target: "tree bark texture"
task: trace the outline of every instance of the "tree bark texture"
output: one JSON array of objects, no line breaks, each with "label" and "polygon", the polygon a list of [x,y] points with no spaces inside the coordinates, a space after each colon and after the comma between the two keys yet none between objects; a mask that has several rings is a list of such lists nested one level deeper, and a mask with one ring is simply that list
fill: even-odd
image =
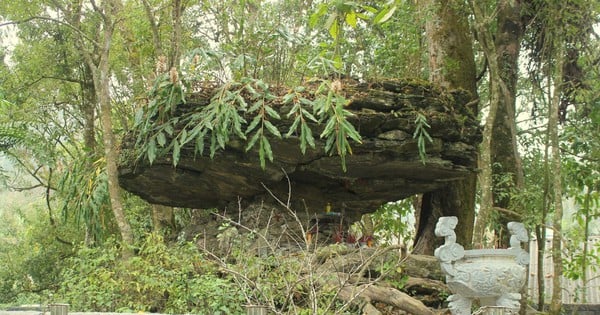
[{"label": "tree bark texture", "polygon": [[[506,193],[514,189],[518,190],[523,187],[523,168],[518,149],[516,130],[516,104],[518,73],[518,63],[525,22],[522,16],[523,7],[520,1],[500,0],[497,6],[497,20],[498,30],[495,36],[495,46],[499,77],[506,88],[501,90],[497,98],[499,103],[496,110],[496,118],[493,123],[492,135],[490,140],[492,180],[492,185],[493,206],[513,210],[520,213],[519,209],[511,209],[510,194]],[[501,214],[495,226],[505,227],[508,222],[522,219]],[[495,234],[504,236],[500,239],[500,247],[508,248],[509,234],[504,231],[497,231]]]},{"label": "tree bark texture", "polygon": [[181,0],[172,0],[172,24],[173,32],[171,36],[171,46],[169,62],[169,68],[175,67],[179,67],[181,53],[182,31],[182,21],[181,19],[184,8]]},{"label": "tree bark texture", "polygon": [[548,124],[549,134],[549,138],[551,149],[552,173],[553,188],[554,192],[553,198],[554,204],[553,229],[552,247],[553,273],[553,284],[552,297],[550,305],[550,314],[557,315],[561,313],[562,301],[562,293],[561,280],[563,275],[562,252],[562,229],[561,227],[563,214],[562,201],[561,159],[561,154],[559,144],[558,129],[560,100],[561,96],[563,80],[563,74],[564,52],[561,45],[557,44],[555,71],[553,79],[553,90],[552,99],[550,104]]},{"label": "tree bark texture", "polygon": [[[476,72],[472,43],[466,9],[457,1],[450,1],[428,0],[421,3],[421,10],[427,14],[425,24],[429,55],[430,81],[450,89],[463,89],[470,92],[473,100],[477,99]],[[470,246],[472,238],[475,213],[476,174],[472,174],[464,179],[442,190],[424,194],[423,203],[419,211],[415,240],[414,253],[425,254],[432,254],[437,240],[433,239],[435,224],[440,216],[459,216],[457,231],[457,242]],[[470,102],[468,110],[477,112],[476,102]],[[476,167],[476,154],[474,154],[472,167]]]},{"label": "tree bark texture", "polygon": [[449,89],[455,89],[460,88],[469,91],[475,99],[477,95],[476,76],[476,69],[469,27],[467,9],[458,1],[426,0],[421,3],[422,9],[426,15],[425,27],[429,56],[429,80]]},{"label": "tree bark texture", "polygon": [[83,128],[84,146],[91,156],[95,155],[97,150],[96,129],[95,120],[96,122],[96,108],[97,102],[96,93],[93,82],[93,78],[90,72],[91,70],[85,65],[84,67],[86,68],[83,72],[84,77],[82,79],[81,89],[83,94],[83,99],[81,108],[84,118]]},{"label": "tree bark texture", "polygon": [[[83,133],[84,147],[86,151],[86,167],[92,169],[94,161],[99,157],[96,135],[96,121],[97,117],[96,113],[98,101],[96,91],[94,85],[94,81],[92,72],[86,62],[84,63],[82,72],[83,74],[81,86],[82,94],[82,104],[79,106],[84,118],[83,123]],[[92,245],[95,241],[92,231],[92,226],[96,223],[89,222],[85,222],[85,245]]]},{"label": "tree bark texture", "polygon": [[[523,187],[523,174],[522,165],[518,151],[516,137],[515,103],[517,90],[518,70],[518,60],[524,27],[521,14],[522,10],[520,2],[499,1],[497,5],[497,20],[498,30],[495,36],[491,35],[489,23],[490,17],[483,16],[483,11],[474,0],[471,4],[475,14],[476,25],[476,31],[489,65],[490,81],[490,107],[485,126],[480,161],[480,185],[482,193],[481,206],[474,233],[474,243],[478,246],[486,246],[483,236],[494,217],[492,213],[495,208],[510,209],[510,191]],[[500,215],[496,226],[504,227],[508,222],[520,219],[513,216]],[[497,245],[501,247],[508,247],[508,234],[503,231],[497,231],[497,235],[505,236]]]},{"label": "tree bark texture", "polygon": [[[418,315],[434,315],[435,313],[418,300],[413,298],[407,294],[393,288],[387,287],[382,287],[366,284],[355,286],[345,286],[339,291],[338,296],[345,301],[350,301],[356,299],[356,298],[364,300],[370,304],[371,301],[382,302],[399,308],[411,314]],[[372,311],[374,309],[372,306],[367,308],[371,310],[369,314],[378,314]]]},{"label": "tree bark texture", "polygon": [[[435,292],[447,292],[448,289],[442,280],[444,276],[439,268],[439,262],[435,257],[418,255],[409,255],[401,258],[398,251],[393,248],[378,249],[350,250],[346,254],[339,253],[328,259],[321,265],[317,267],[316,274],[329,275],[334,274],[338,275],[334,281],[328,280],[333,286],[340,286],[338,297],[343,301],[357,305],[361,305],[363,314],[382,314],[372,305],[377,302],[398,308],[410,314],[435,314],[425,303],[428,295],[438,296]],[[374,266],[389,265],[398,265],[403,271],[398,277],[408,276],[408,280],[402,289],[403,292],[384,283],[389,280],[386,275],[380,282],[366,283],[365,278],[372,271]],[[411,296],[404,292],[410,292],[419,297]]]},{"label": "tree bark texture", "polygon": [[[104,151],[106,162],[106,169],[108,181],[108,189],[112,210],[123,241],[126,247],[133,244],[133,236],[131,228],[125,216],[120,191],[117,163],[118,157],[117,147],[115,141],[114,133],[112,129],[112,110],[110,92],[110,75],[109,58],[112,39],[114,28],[114,19],[118,9],[119,3],[115,0],[103,2],[99,13],[103,18],[103,26],[99,42],[97,47],[98,63],[97,66],[91,52],[87,51],[83,47],[82,51],[93,76],[97,100],[100,106],[100,118],[102,127]],[[126,257],[130,254],[130,250],[125,247],[123,252]]]},{"label": "tree bark texture", "polygon": [[152,211],[153,231],[160,233],[164,233],[168,230],[174,228],[174,216],[173,207],[161,205],[153,204],[152,207]]},{"label": "tree bark texture", "polygon": [[158,57],[163,56],[163,52],[162,47],[158,23],[155,18],[154,13],[148,1],[149,0],[141,0],[144,7],[146,15],[150,24],[152,34],[153,44],[155,51],[155,56]]}]

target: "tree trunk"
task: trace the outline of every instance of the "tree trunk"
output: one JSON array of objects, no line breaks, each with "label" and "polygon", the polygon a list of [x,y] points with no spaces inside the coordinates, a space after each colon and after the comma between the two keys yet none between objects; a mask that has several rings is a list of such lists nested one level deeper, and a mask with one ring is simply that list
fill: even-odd
[{"label": "tree trunk", "polygon": [[553,266],[554,270],[553,277],[553,286],[552,297],[550,305],[550,314],[556,315],[560,314],[562,303],[562,287],[561,287],[563,271],[562,258],[562,231],[561,227],[563,214],[562,203],[561,159],[560,153],[558,132],[559,110],[562,87],[564,54],[564,51],[559,41],[557,41],[557,52],[555,58],[555,72],[553,80],[553,96],[550,104],[548,125],[551,150],[552,164],[552,175],[554,195],[553,197],[554,205],[553,228],[552,251]]},{"label": "tree trunk", "polygon": [[467,16],[467,9],[458,1],[426,0],[421,3],[422,9],[427,14],[425,25],[429,56],[429,80],[449,89],[464,89],[472,93],[474,99],[477,95],[476,72],[472,43]]},{"label": "tree trunk", "polygon": [[581,278],[583,285],[582,287],[581,298],[582,303],[587,303],[587,289],[588,279],[587,272],[588,268],[589,245],[588,239],[590,234],[589,229],[590,222],[592,219],[590,212],[590,207],[592,188],[588,186],[585,186],[586,192],[584,199],[583,209],[584,213],[584,241],[582,254],[581,265]]},{"label": "tree trunk", "polygon": [[[486,22],[490,17],[480,16],[476,17],[478,25],[476,29],[486,57],[488,61],[490,76],[490,108],[484,130],[484,140],[482,145],[480,167],[482,171],[480,177],[482,196],[481,206],[475,229],[474,243],[484,246],[483,236],[487,227],[492,219],[491,212],[494,207],[506,209],[510,209],[510,189],[523,187],[523,173],[521,160],[519,155],[516,137],[515,103],[517,90],[518,70],[518,61],[522,36],[524,31],[524,25],[521,14],[522,8],[519,1],[500,0],[497,5],[497,20],[498,30],[493,37],[489,32],[490,27]],[[503,215],[495,225],[505,227],[508,222],[521,219]],[[508,233],[501,233],[497,231],[496,235],[504,236],[498,245],[502,247],[508,247]],[[473,11],[477,10],[476,15],[482,15],[483,11],[472,1]],[[509,176],[511,180],[492,180]]]},{"label": "tree trunk", "polygon": [[[114,26],[111,21],[106,21],[105,25],[103,41],[101,49],[100,62],[96,71],[96,89],[98,92],[98,99],[100,106],[102,128],[103,130],[103,139],[106,162],[106,169],[108,180],[108,188],[112,209],[120,231],[123,242],[127,246],[133,245],[133,235],[129,224],[124,213],[118,180],[118,173],[117,164],[118,156],[112,124],[112,119],[111,115],[112,111],[111,101],[109,88],[110,83],[109,55]],[[105,14],[111,14],[113,9],[115,9],[115,1],[107,1],[105,4]],[[125,252],[129,251],[126,248]]]},{"label": "tree trunk", "polygon": [[174,218],[173,207],[166,206],[162,205],[154,204],[152,206],[152,211],[153,231],[163,234],[168,230],[174,228]]},{"label": "tree trunk", "polygon": [[171,36],[171,48],[169,62],[169,68],[174,67],[179,67],[181,51],[182,22],[181,17],[184,9],[183,7],[182,0],[173,0],[172,16],[173,22],[172,20],[173,33]]},{"label": "tree trunk", "polygon": [[[90,69],[85,64],[83,74],[81,88],[83,94],[82,101],[80,108],[83,114],[83,135],[84,145],[86,152],[86,166],[88,169],[92,169],[94,161],[98,158],[96,132],[96,112],[97,98]],[[93,231],[92,233],[94,223],[87,221],[85,223],[85,237],[84,241],[86,245],[90,245],[96,242]]]},{"label": "tree trunk", "polygon": [[[450,89],[464,89],[471,92],[473,100],[477,98],[476,73],[472,44],[466,10],[458,1],[427,0],[420,3],[422,12],[427,13],[425,26],[428,43],[430,79],[433,82]],[[445,189],[425,194],[418,214],[417,231],[415,239],[414,253],[425,254],[432,254],[435,246],[434,229],[439,216],[456,215],[459,219],[457,234],[457,242],[470,247],[473,231],[476,185],[476,175],[473,174],[466,179],[450,185]],[[477,113],[477,106],[472,106],[471,110]]]},{"label": "tree trunk", "polygon": [[[510,196],[509,192],[513,189],[520,190],[524,185],[522,164],[518,149],[516,130],[516,105],[517,85],[519,68],[518,63],[521,42],[524,30],[524,25],[521,14],[523,9],[520,1],[501,0],[498,4],[498,16],[497,20],[498,30],[495,37],[495,43],[497,54],[499,75],[507,89],[498,96],[499,103],[493,127],[490,145],[492,160],[491,159],[492,179],[505,179],[492,181],[493,206],[512,210],[520,214],[519,209],[511,209]],[[497,226],[505,227],[508,222],[520,220],[522,218],[501,215]],[[507,249],[510,234],[497,231],[496,235],[502,235],[499,246]]]},{"label": "tree trunk", "polygon": [[542,200],[541,201],[541,217],[536,227],[536,234],[538,250],[537,257],[537,271],[538,295],[537,297],[538,311],[544,311],[546,302],[545,293],[545,278],[540,275],[545,275],[544,260],[545,260],[546,242],[547,237],[546,232],[547,227],[546,224],[550,206],[551,199],[550,192],[552,188],[550,182],[550,169],[549,152],[550,148],[549,137],[549,130],[547,127],[545,135],[544,155],[543,164],[544,168]]},{"label": "tree trunk", "polygon": [[158,22],[157,22],[151,7],[147,0],[141,0],[144,7],[146,15],[150,24],[152,34],[153,44],[155,50],[154,55],[157,57],[163,56],[163,52],[162,47]]},{"label": "tree trunk", "polygon": [[81,79],[86,82],[80,86],[84,95],[81,107],[84,116],[83,129],[84,146],[88,151],[88,155],[92,156],[96,154],[97,146],[95,123],[96,117],[96,107],[97,101],[96,96],[96,92],[94,88],[93,82],[88,82],[88,80],[93,80],[89,74],[89,68],[84,73],[85,77]]},{"label": "tree trunk", "polygon": [[546,239],[545,232],[547,227],[539,224],[536,228],[537,255],[537,270],[534,271],[537,272],[537,286],[538,290],[537,301],[537,310],[543,313],[545,306],[545,278],[541,275],[544,275],[545,245]]},{"label": "tree trunk", "polygon": [[129,257],[132,253],[130,246],[133,245],[133,234],[130,226],[125,216],[121,199],[117,165],[118,154],[112,128],[112,110],[110,94],[110,74],[109,59],[111,43],[115,25],[114,16],[118,11],[120,4],[118,0],[102,1],[101,7],[94,7],[102,17],[103,22],[100,35],[100,40],[95,44],[94,53],[87,50],[84,44],[84,39],[79,40],[79,46],[88,66],[92,73],[94,88],[96,92],[96,98],[99,104],[100,110],[100,118],[103,134],[104,151],[106,163],[106,169],[108,181],[108,189],[112,210],[124,244],[123,253],[124,257]]}]

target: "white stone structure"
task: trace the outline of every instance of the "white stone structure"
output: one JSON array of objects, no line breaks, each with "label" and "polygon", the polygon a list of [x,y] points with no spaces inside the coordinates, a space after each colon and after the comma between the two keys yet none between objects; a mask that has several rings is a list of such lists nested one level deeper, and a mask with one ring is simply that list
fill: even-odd
[{"label": "white stone structure", "polygon": [[511,236],[509,249],[492,249],[464,250],[463,246],[456,243],[456,235],[454,230],[459,220],[455,217],[441,217],[436,225],[435,234],[439,237],[445,237],[445,243],[436,249],[434,254],[440,261],[442,271],[446,274],[446,282],[453,294],[448,297],[449,307],[453,315],[470,315],[473,300],[479,300],[480,306],[498,306],[507,309],[506,315],[519,309],[520,291],[526,281],[526,267],[529,263],[529,255],[521,246],[521,242],[528,242],[528,234],[521,222],[509,222],[508,227]]}]

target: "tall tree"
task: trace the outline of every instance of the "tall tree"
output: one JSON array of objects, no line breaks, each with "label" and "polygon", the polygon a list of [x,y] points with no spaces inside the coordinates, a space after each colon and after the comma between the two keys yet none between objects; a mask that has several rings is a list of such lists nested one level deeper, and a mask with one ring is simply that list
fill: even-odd
[{"label": "tall tree", "polygon": [[[13,125],[23,124],[32,136],[40,136],[44,141],[31,142],[28,150],[47,146],[53,157],[52,159],[40,159],[30,154],[28,160],[36,159],[39,165],[33,168],[38,175],[49,174],[37,178],[49,177],[40,184],[47,187],[47,205],[53,227],[61,222],[52,218],[61,211],[52,211],[54,206],[53,200],[63,193],[60,178],[72,172],[65,172],[65,168],[72,169],[71,164],[80,159],[95,159],[96,141],[95,116],[96,107],[95,96],[91,75],[78,51],[73,46],[73,33],[71,28],[66,27],[56,19],[47,16],[47,12],[53,12],[57,9],[52,6],[44,7],[41,3],[29,4],[3,3],[2,16],[12,20],[4,24],[15,24],[15,34],[21,39],[12,46],[10,73],[2,83],[5,88],[9,88],[11,99],[17,106],[6,109],[11,113]],[[70,211],[69,219],[79,216],[70,214],[78,211]],[[81,185],[77,185],[77,189],[82,192]]]},{"label": "tall tree", "polygon": [[554,211],[553,222],[552,257],[553,261],[553,284],[552,297],[550,305],[550,314],[557,315],[561,313],[562,301],[562,288],[561,286],[563,273],[562,256],[562,243],[563,239],[562,230],[562,225],[563,211],[562,202],[561,157],[558,128],[559,122],[559,111],[563,82],[564,50],[560,41],[557,46],[555,58],[556,64],[553,80],[553,88],[548,121],[548,126],[549,140],[551,148],[552,174]]},{"label": "tall tree", "polygon": [[[511,209],[510,198],[510,191],[522,188],[523,184],[523,170],[517,142],[516,121],[516,109],[517,87],[519,75],[519,59],[523,36],[528,17],[522,12],[528,12],[521,1],[512,1],[498,0],[494,11],[496,30],[493,35],[489,34],[492,27],[491,23],[494,16],[489,15],[482,17],[478,17],[480,25],[477,29],[478,38],[482,46],[490,73],[489,84],[490,103],[484,134],[484,141],[482,145],[481,177],[482,203],[475,230],[474,241],[478,244],[483,244],[483,235],[488,226],[502,230],[509,221],[521,220],[513,215],[519,212]],[[508,233],[496,232],[504,237],[499,245],[504,248],[508,246]],[[481,14],[485,14],[485,10],[481,7],[481,3],[472,3],[472,7]],[[502,215],[496,216],[491,215],[498,211],[503,211]],[[494,222],[493,218],[499,218],[498,222]]]},{"label": "tall tree", "polygon": [[[117,167],[118,155],[113,129],[111,96],[110,91],[110,54],[112,41],[116,25],[119,21],[118,15],[122,5],[119,0],[108,0],[102,2],[99,7],[92,1],[93,11],[100,17],[100,32],[97,41],[92,42],[93,50],[89,51],[89,39],[80,32],[76,42],[82,54],[87,65],[92,72],[93,82],[100,109],[100,117],[103,133],[103,139],[109,195],[112,209],[115,218],[124,244],[124,254],[131,255],[129,246],[133,245],[133,234],[124,212],[120,188],[118,181],[118,171]],[[71,17],[74,26],[80,29],[85,7],[81,1],[73,9]]]},{"label": "tall tree", "polygon": [[[451,1],[430,0],[420,2],[422,12],[426,14],[426,21],[425,25],[429,56],[429,72],[431,81],[449,89],[463,89],[470,92],[474,101],[469,103],[473,112],[477,112],[477,100],[476,71],[472,40],[469,29],[468,10],[463,1]],[[423,195],[418,216],[414,253],[432,254],[434,247],[434,228],[438,218],[442,216],[455,215],[459,217],[459,225],[457,229],[457,242],[464,244],[471,244],[475,214],[476,174],[472,174],[455,185],[450,185],[444,190],[427,193]],[[472,168],[476,168],[476,156],[474,154]]]}]

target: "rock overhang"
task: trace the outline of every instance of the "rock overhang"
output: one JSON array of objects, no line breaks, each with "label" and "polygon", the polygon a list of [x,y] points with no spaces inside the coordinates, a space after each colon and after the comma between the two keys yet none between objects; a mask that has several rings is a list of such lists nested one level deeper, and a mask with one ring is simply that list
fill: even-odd
[{"label": "rock overhang", "polygon": [[[420,193],[443,189],[475,171],[477,146],[481,140],[481,130],[475,115],[469,107],[471,99],[466,91],[444,91],[430,85],[397,80],[379,82],[346,84],[343,91],[350,101],[345,108],[355,114],[348,119],[362,136],[362,143],[352,143],[352,154],[346,157],[346,172],[342,168],[339,156],[331,156],[324,151],[325,142],[318,137],[323,127],[316,124],[312,126],[316,147],[307,149],[303,155],[296,135],[285,138],[270,137],[274,160],[261,169],[256,149],[245,151],[245,141],[240,139],[230,141],[225,150],[218,150],[213,157],[197,154],[189,145],[183,147],[176,168],[169,154],[157,158],[151,165],[147,160],[128,158],[135,149],[135,139],[124,139],[121,150],[120,186],[152,203],[191,208],[206,208],[221,207],[231,202],[275,196],[284,201],[290,200],[292,206],[298,210],[321,211],[327,202],[352,217],[374,210],[383,203],[402,199]],[[426,156],[424,160],[419,154],[418,142],[414,135],[416,113],[425,117],[429,126],[426,130],[433,140],[425,144]],[[210,102],[210,94],[203,93],[208,96],[195,96],[187,103],[178,105],[178,112],[184,114],[200,110]],[[289,108],[283,105],[276,108],[283,118],[274,124],[283,130],[292,124],[285,116]]]}]

